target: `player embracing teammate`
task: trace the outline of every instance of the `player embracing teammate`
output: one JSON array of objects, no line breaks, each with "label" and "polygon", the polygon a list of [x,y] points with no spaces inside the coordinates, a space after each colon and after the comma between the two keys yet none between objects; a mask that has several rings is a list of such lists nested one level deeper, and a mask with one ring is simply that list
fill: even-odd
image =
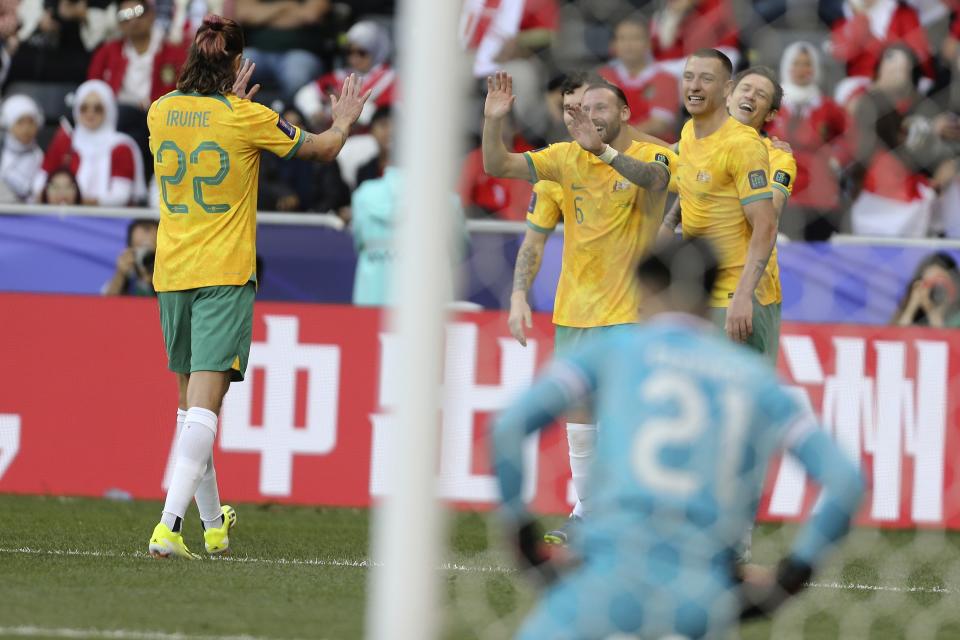
[{"label": "player embracing teammate", "polygon": [[[584,520],[577,545],[584,564],[550,590],[521,632],[520,637],[606,637],[617,632],[713,638],[740,618],[769,614],[785,599],[800,590],[830,545],[844,535],[860,498],[861,480],[854,466],[777,386],[767,367],[777,361],[782,296],[775,248],[779,217],[792,188],[797,166],[788,150],[761,136],[763,126],[774,117],[783,93],[773,72],[763,67],[750,68],[732,79],[731,62],[717,50],[703,49],[689,56],[683,75],[683,100],[692,117],[683,128],[676,158],[668,155],[679,200],[659,231],[660,247],[640,261],[640,318],[659,312],[660,326],[678,325],[675,353],[666,334],[626,325],[621,333],[601,336],[573,354],[557,351],[563,365],[551,367],[549,375],[500,419],[494,433],[494,456],[509,523],[514,527],[522,556],[532,565],[548,566],[548,559],[536,548],[536,528],[519,502],[517,458],[522,434],[544,427],[558,414],[592,400],[599,420],[613,429],[596,444],[596,461],[588,487],[596,514]],[[786,446],[816,475],[829,457],[832,473],[818,478],[835,492],[836,508],[829,517],[819,512],[773,575],[755,567],[741,568],[749,558],[750,531],[762,489],[766,460]],[[600,158],[631,182],[643,187],[649,170],[634,161],[624,162],[604,137],[605,122],[585,109],[570,109],[568,127],[580,150]],[[763,356],[751,360],[747,351],[730,349],[727,355],[696,348],[696,331],[681,338],[683,324],[696,325],[691,316],[708,318],[732,339]],[[736,378],[741,367],[758,374],[757,383],[715,386],[709,379]],[[687,368],[702,386],[700,393],[673,374]],[[716,402],[695,402],[697,393],[712,394]],[[774,397],[789,413],[763,405]],[[685,240],[679,243],[673,234],[681,222]],[[779,436],[767,437],[786,424],[794,424]],[[721,504],[735,493],[737,507]],[[695,503],[712,505],[701,514]]]}]

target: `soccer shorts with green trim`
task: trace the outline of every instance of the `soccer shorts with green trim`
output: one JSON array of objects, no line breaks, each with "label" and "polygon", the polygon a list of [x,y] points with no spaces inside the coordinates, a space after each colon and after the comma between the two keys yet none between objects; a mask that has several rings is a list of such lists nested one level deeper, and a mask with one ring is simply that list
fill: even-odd
[{"label": "soccer shorts with green trim", "polygon": [[168,360],[168,368],[173,372],[186,374],[198,371],[231,371],[231,381],[243,381],[248,361],[252,334],[253,306],[256,288],[252,281],[242,286],[225,285],[158,293],[161,322]]},{"label": "soccer shorts with green trim", "polygon": [[[781,316],[781,303],[762,305],[754,301],[752,318],[753,330],[746,342],[747,346],[760,353],[775,366],[778,358]],[[724,330],[727,312],[727,308],[715,307],[711,309],[711,321],[722,330]]]}]

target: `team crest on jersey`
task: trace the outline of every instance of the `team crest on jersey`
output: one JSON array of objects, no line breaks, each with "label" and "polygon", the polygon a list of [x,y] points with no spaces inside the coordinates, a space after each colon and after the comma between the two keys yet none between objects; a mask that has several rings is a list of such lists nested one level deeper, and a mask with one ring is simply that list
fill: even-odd
[{"label": "team crest on jersey", "polygon": [[705,171],[701,170],[697,172],[696,179],[699,182],[705,183],[709,183],[711,179],[710,174]]},{"label": "team crest on jersey", "polygon": [[758,189],[768,186],[767,178],[765,172],[762,170],[756,170],[748,173],[748,178],[751,189]]},{"label": "team crest on jersey", "polygon": [[777,170],[774,174],[773,181],[780,184],[785,187],[789,186],[791,180],[790,175],[786,172],[782,170]]},{"label": "team crest on jersey", "polygon": [[627,181],[615,181],[613,188],[613,192],[615,192],[630,189],[631,183]]},{"label": "team crest on jersey", "polygon": [[292,140],[295,138],[296,132],[296,128],[281,117],[278,118],[277,127],[279,129],[288,137]]},{"label": "team crest on jersey", "polygon": [[657,153],[656,155],[655,153],[655,160],[656,162],[660,162],[668,166],[669,166],[669,161],[666,155],[661,153]]}]

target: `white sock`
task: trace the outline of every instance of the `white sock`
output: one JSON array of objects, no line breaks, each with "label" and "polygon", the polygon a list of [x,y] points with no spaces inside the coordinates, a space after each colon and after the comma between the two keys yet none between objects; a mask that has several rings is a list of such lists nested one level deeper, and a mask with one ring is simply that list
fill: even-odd
[{"label": "white sock", "polygon": [[582,501],[578,499],[570,515],[573,517],[583,518],[584,514],[584,509]]},{"label": "white sock", "polygon": [[222,523],[222,517],[221,504],[217,484],[215,468],[212,454],[207,462],[206,468],[198,486],[195,496],[195,500],[205,529],[220,527]]},{"label": "white sock", "polygon": [[[595,424],[588,424],[566,423],[570,465],[573,483],[577,494],[578,503],[573,512],[581,518],[589,512],[588,491],[588,477],[595,453],[597,434],[597,428]],[[575,513],[578,507],[582,510],[579,514]]]},{"label": "white sock", "polygon": [[207,461],[211,458],[217,427],[217,416],[211,411],[198,407],[190,407],[185,418],[184,424],[177,446],[176,460],[167,494],[161,522],[173,529],[178,518],[183,518],[187,507],[196,493],[207,466]]}]

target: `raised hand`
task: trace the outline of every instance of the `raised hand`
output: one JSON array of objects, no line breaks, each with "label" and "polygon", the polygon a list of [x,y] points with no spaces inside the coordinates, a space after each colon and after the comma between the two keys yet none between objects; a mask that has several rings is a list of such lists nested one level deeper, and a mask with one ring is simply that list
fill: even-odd
[{"label": "raised hand", "polygon": [[348,127],[357,121],[367,100],[371,96],[372,89],[360,94],[361,82],[356,74],[350,74],[345,80],[339,96],[331,95],[331,109],[334,123],[340,123]]},{"label": "raised hand", "polygon": [[255,64],[249,59],[244,59],[233,86],[232,91],[238,98],[252,100],[261,88],[261,84],[256,84],[247,92],[247,86],[255,69]]},{"label": "raised hand", "polygon": [[596,127],[587,115],[579,106],[572,106],[567,112],[571,118],[571,122],[569,130],[574,139],[581,147],[590,152],[598,155],[603,152],[605,145],[596,129]]},{"label": "raised hand", "polygon": [[512,78],[507,72],[499,71],[495,75],[487,77],[487,94],[484,107],[484,117],[491,119],[502,119],[510,113],[516,97],[512,92]]}]

